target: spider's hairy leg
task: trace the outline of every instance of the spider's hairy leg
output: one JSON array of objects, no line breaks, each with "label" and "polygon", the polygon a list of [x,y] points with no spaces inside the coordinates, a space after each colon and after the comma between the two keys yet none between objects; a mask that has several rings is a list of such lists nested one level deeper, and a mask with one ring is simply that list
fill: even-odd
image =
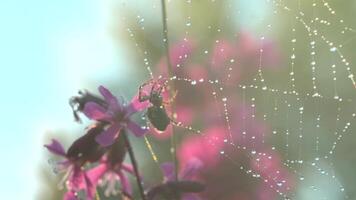
[{"label": "spider's hairy leg", "polygon": [[147,81],[139,86],[139,101],[142,102],[143,102],[149,99],[149,97],[150,96],[146,95],[141,94],[143,93],[142,91],[145,86],[151,84],[153,81],[153,79],[151,79]]}]

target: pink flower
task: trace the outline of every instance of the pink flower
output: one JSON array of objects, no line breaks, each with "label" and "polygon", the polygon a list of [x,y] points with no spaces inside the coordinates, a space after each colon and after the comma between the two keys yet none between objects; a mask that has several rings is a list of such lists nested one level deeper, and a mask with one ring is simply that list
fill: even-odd
[{"label": "pink flower", "polygon": [[202,199],[197,195],[193,193],[201,192],[205,189],[204,185],[194,180],[194,178],[199,170],[203,167],[203,163],[198,159],[190,159],[178,174],[178,180],[175,180],[174,174],[175,172],[175,168],[173,163],[164,163],[161,165],[161,169],[164,175],[164,180],[163,184],[161,184],[152,188],[148,191],[147,196],[148,200],[154,200],[158,197],[162,197],[165,199],[170,199],[193,200],[198,200]]},{"label": "pink flower", "polygon": [[[195,45],[194,44],[191,39],[184,39],[174,44],[170,49],[170,55],[171,63],[174,72],[179,74],[179,70],[182,66],[185,61],[188,60],[193,51]],[[167,60],[166,62],[166,57],[162,57],[159,62],[158,65],[158,70],[157,74],[162,75],[165,77],[169,76],[168,75],[167,66],[166,67]]]},{"label": "pink flower", "polygon": [[260,51],[261,47],[263,49],[262,56],[262,67],[274,67],[278,64],[281,59],[281,53],[275,42],[268,38],[259,38],[254,36],[250,33],[245,31],[241,31],[239,34],[239,38],[237,42],[237,51],[238,59],[243,59],[245,62],[249,60],[251,61],[255,60],[256,66],[257,66],[259,59],[260,55]]},{"label": "pink flower", "polygon": [[63,200],[79,200],[75,194],[74,192],[70,191],[69,191],[65,193]]},{"label": "pink flower", "polygon": [[[241,133],[242,117],[249,114],[244,112],[240,109],[236,109],[233,105],[230,109],[229,115],[231,122],[231,131],[235,145],[230,145],[229,134],[226,125],[217,123],[215,119],[211,119],[205,124],[210,124],[211,128],[204,132],[199,136],[187,138],[180,147],[179,151],[179,161],[182,163],[188,162],[190,158],[196,158],[200,160],[204,163],[204,168],[201,169],[197,175],[199,180],[203,180],[208,189],[200,195],[209,199],[231,200],[240,199],[255,199],[264,200],[278,195],[276,191],[288,193],[293,186],[292,178],[279,159],[278,154],[264,150],[269,148],[262,141],[263,138],[261,134],[265,131],[268,132],[263,124],[257,120],[248,118],[245,123],[248,136],[256,136],[252,144],[251,139],[244,139],[239,134]],[[251,177],[243,171],[246,169],[250,169],[261,176],[261,181],[255,184],[255,188],[248,192],[245,188],[251,188]],[[234,161],[232,162],[221,155],[221,152]],[[251,156],[251,151],[255,151],[256,156]],[[246,168],[241,170],[239,165],[243,166]],[[220,180],[224,180],[224,184],[219,183]],[[246,112],[251,112],[247,109],[242,109]],[[238,149],[237,145],[246,149],[240,148]],[[265,180],[269,181],[266,184]]]},{"label": "pink flower", "polygon": [[[178,179],[181,180],[192,180],[196,176],[198,171],[203,167],[203,162],[200,160],[196,158],[192,158],[187,162],[186,162],[182,169],[180,171],[178,175]],[[174,181],[174,174],[175,168],[173,163],[171,162],[167,162],[162,164],[161,165],[161,169],[164,175],[165,181],[165,182]]]},{"label": "pink flower", "polygon": [[83,168],[84,164],[88,162],[92,163],[98,161],[104,153],[104,150],[96,143],[94,138],[99,134],[102,129],[102,125],[97,125],[97,126],[90,128],[86,134],[75,141],[73,143],[70,147],[67,152],[66,152],[61,144],[57,140],[53,139],[51,144],[45,146],[50,152],[54,154],[64,158],[64,160],[54,163],[55,167],[55,171],[62,172],[65,174],[60,184],[61,185],[66,184],[68,191],[64,199],[73,199],[75,193],[81,190],[86,190],[87,199],[90,200],[94,198],[96,185],[89,177],[85,170]]},{"label": "pink flower", "polygon": [[199,64],[188,64],[186,67],[187,76],[191,79],[194,80],[198,81],[202,79],[202,80],[206,80],[210,77],[209,76],[206,66],[203,66]]},{"label": "pink flower", "polygon": [[230,60],[235,58],[236,56],[236,50],[230,42],[224,39],[219,39],[221,40],[218,40],[213,48],[211,60],[212,67],[213,66],[221,69],[225,63],[225,62],[230,61]]},{"label": "pink flower", "polygon": [[143,135],[147,131],[139,125],[130,119],[130,116],[135,113],[142,110],[148,106],[148,102],[139,102],[138,97],[139,96],[135,96],[127,106],[123,103],[118,100],[109,90],[102,86],[100,86],[99,91],[104,98],[107,105],[105,106],[101,105],[94,101],[87,102],[84,106],[83,113],[90,119],[104,122],[109,124],[106,128],[101,134],[96,137],[96,141],[103,146],[108,146],[114,143],[119,134],[120,130],[123,128],[130,130],[135,136],[139,137]]},{"label": "pink flower", "polygon": [[253,169],[254,170],[258,172],[263,178],[265,180],[267,180],[267,185],[272,186],[277,190],[283,193],[285,193],[289,192],[293,188],[293,184],[294,182],[292,177],[287,170],[283,165],[279,155],[275,152],[268,150],[264,150],[262,149],[261,151],[257,153],[251,161],[251,165]]},{"label": "pink flower", "polygon": [[126,173],[134,174],[132,166],[127,164],[123,163],[126,153],[126,149],[123,138],[119,137],[113,145],[111,145],[106,156],[104,156],[97,167],[92,169],[88,171],[88,175],[93,182],[100,182],[102,187],[106,185],[105,196],[117,195],[120,192],[115,188],[118,181],[121,186],[121,192],[126,196],[131,197],[132,193],[132,188]]},{"label": "pink flower", "polygon": [[197,159],[201,160],[204,164],[205,168],[208,168],[217,164],[219,155],[221,150],[224,146],[224,139],[228,136],[225,128],[218,126],[210,128],[206,131],[201,134],[204,136],[198,135],[200,136],[195,136],[185,140],[181,146],[178,151],[178,156],[183,165],[184,165],[188,162],[193,159]]}]

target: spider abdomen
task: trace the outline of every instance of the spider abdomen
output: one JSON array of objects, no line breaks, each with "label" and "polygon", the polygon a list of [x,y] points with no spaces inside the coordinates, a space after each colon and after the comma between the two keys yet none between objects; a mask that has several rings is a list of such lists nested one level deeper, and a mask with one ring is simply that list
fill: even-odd
[{"label": "spider abdomen", "polygon": [[161,107],[156,106],[152,106],[148,108],[147,113],[148,118],[151,123],[157,130],[161,131],[165,131],[170,122],[170,119],[166,112],[165,108],[163,106]]}]

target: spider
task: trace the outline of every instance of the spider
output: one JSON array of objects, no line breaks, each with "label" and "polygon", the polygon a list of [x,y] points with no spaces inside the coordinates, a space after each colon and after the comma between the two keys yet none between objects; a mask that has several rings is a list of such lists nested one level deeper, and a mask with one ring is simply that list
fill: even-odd
[{"label": "spider", "polygon": [[[147,110],[147,116],[150,122],[157,130],[161,131],[165,131],[167,127],[170,123],[172,121],[168,115],[164,105],[170,103],[168,102],[164,102],[161,94],[163,89],[165,86],[165,84],[159,84],[158,81],[151,79],[139,87],[139,101],[141,102],[148,101],[152,104],[151,105]],[[152,84],[151,90],[149,95],[143,95],[142,91],[145,86],[151,84]],[[159,85],[158,87],[157,89],[157,85]]]}]

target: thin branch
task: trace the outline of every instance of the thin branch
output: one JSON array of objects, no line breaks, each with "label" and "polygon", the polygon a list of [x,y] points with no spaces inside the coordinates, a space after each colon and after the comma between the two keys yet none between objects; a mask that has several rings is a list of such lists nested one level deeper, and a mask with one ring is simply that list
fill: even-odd
[{"label": "thin branch", "polygon": [[[162,13],[163,31],[163,39],[166,57],[168,73],[169,78],[174,76],[173,66],[172,68],[171,61],[169,47],[168,29],[167,24],[167,17],[165,0],[161,0]],[[173,125],[172,127],[172,131],[171,144],[172,148],[171,151],[175,167],[175,176],[176,182],[178,179],[178,164],[176,152],[177,147],[176,140],[176,135],[174,134],[175,130],[174,132],[175,127]],[[173,97],[175,92],[175,87],[174,82],[173,80],[169,82],[170,89],[170,93],[171,97]],[[175,104],[173,103],[171,104],[172,110],[172,114],[171,118],[174,119],[175,109]]]},{"label": "thin branch", "polygon": [[125,141],[125,145],[129,154],[130,159],[133,166],[133,168],[137,183],[142,200],[146,200],[145,194],[144,191],[142,184],[142,182],[141,178],[139,174],[137,161],[136,161],[134,153],[128,137],[125,131],[126,130],[122,130],[120,134],[122,134]]}]

